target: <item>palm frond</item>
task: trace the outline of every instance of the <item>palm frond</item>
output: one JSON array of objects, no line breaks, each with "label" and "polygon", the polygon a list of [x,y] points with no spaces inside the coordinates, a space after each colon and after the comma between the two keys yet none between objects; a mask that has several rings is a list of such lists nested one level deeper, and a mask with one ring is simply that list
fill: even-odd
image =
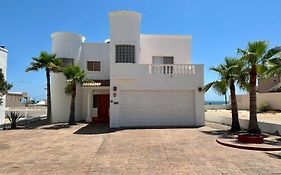
[{"label": "palm frond", "polygon": [[272,48],[267,51],[263,57],[263,61],[266,61],[274,57],[277,58],[275,56],[281,53],[281,46],[277,46],[273,48]]},{"label": "palm frond", "polygon": [[216,83],[216,81],[214,82],[211,82],[209,83],[204,86],[204,91],[206,92],[212,87],[214,83]]}]

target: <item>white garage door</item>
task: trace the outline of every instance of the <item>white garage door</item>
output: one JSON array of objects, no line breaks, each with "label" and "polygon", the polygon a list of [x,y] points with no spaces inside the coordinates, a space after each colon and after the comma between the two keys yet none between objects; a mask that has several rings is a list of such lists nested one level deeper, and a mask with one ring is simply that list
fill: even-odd
[{"label": "white garage door", "polygon": [[194,113],[195,109],[194,91],[120,91],[119,96],[120,99],[119,104],[119,118],[120,126],[183,126],[195,126],[195,117]]}]

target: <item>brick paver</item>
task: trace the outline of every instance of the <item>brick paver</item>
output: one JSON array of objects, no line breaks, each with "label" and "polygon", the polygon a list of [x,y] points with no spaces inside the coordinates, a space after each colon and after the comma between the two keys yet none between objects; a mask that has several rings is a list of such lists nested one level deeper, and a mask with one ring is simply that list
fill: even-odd
[{"label": "brick paver", "polygon": [[90,129],[83,131],[84,123],[77,126],[55,130],[49,129],[17,130],[0,132],[0,174],[108,174],[214,174],[281,174],[281,152],[263,152],[243,150],[221,146],[214,140],[218,137],[212,134],[213,129],[208,127],[198,128],[160,129],[127,129],[108,133],[104,133],[102,129]]}]

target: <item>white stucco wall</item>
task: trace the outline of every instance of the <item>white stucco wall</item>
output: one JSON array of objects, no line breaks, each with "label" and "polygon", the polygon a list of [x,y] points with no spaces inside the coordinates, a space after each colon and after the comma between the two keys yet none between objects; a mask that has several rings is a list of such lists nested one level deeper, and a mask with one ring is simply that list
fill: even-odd
[{"label": "white stucco wall", "polygon": [[[109,70],[110,64],[109,66],[110,57],[109,48],[109,44],[103,43],[83,43],[82,46],[80,58],[80,63],[79,63],[82,69],[86,71],[87,74],[86,79],[104,80],[108,80],[110,76],[110,72]],[[101,71],[88,71],[87,68],[87,61],[100,61],[101,63]]]},{"label": "white stucco wall", "polygon": [[140,64],[152,64],[152,57],[155,56],[173,56],[174,58],[174,64],[191,64],[191,36],[187,36],[167,35],[153,35],[141,34],[140,37]]},{"label": "white stucco wall", "polygon": [[[7,67],[7,58],[8,50],[1,48],[0,49],[0,67],[2,70],[3,75],[4,73],[4,75],[6,79]],[[5,120],[5,103],[6,99],[5,101],[6,96],[3,97],[3,102],[1,106],[0,107],[0,125],[4,124]]]},{"label": "white stucco wall", "polygon": [[[97,109],[92,107],[93,100],[92,98],[93,94],[106,94],[110,93],[110,127],[135,126],[162,126],[166,125],[175,126],[203,126],[205,121],[204,114],[204,92],[198,89],[203,87],[203,65],[191,65],[191,36],[157,35],[140,35],[140,26],[141,14],[129,11],[118,11],[109,14],[110,28],[110,44],[98,43],[84,43],[84,37],[80,35],[66,32],[57,32],[52,35],[52,49],[59,57],[75,59],[75,63],[80,65],[88,74],[86,79],[110,79],[110,87],[107,89],[100,89],[96,87],[88,88],[78,88],[76,103],[77,109],[76,108],[77,119],[85,120],[90,122],[92,117],[97,116]],[[66,82],[62,74],[52,74],[52,90],[53,112],[53,117],[56,118],[55,122],[67,121],[69,113],[70,97],[64,93],[64,89]],[[115,64],[115,46],[118,44],[126,44],[135,45],[135,57],[136,63]],[[153,56],[174,56],[173,74],[161,73],[153,72],[159,67],[151,67],[152,61]],[[101,72],[87,72],[87,61],[101,61]],[[148,100],[151,104],[149,110],[143,110]],[[158,107],[169,105],[166,112]],[[112,93],[118,93],[115,98]],[[117,91],[112,90],[116,85]],[[130,99],[135,103],[129,104]],[[175,117],[171,118],[172,112]],[[125,111],[128,109],[133,109],[130,111]],[[147,115],[142,115],[144,111]]]},{"label": "white stucco wall", "polygon": [[51,34],[52,44],[52,53],[56,53],[58,58],[73,58],[75,59],[75,63],[77,63],[78,59],[79,50],[81,49],[81,46],[85,39],[85,37],[81,35],[75,33],[67,32],[55,32]]},{"label": "white stucco wall", "polygon": [[113,12],[109,13],[110,31],[110,60],[112,65],[115,61],[115,45],[120,44],[127,44],[134,45],[135,47],[135,59],[136,63],[140,63],[140,51],[139,53],[140,47],[140,26],[141,14],[136,12],[128,11],[115,11],[117,12]]},{"label": "white stucco wall", "polygon": [[[120,107],[120,103],[122,104],[122,92],[127,91],[145,91],[149,93],[155,91],[167,91],[168,94],[173,96],[182,91],[192,91],[194,95],[193,101],[188,104],[193,107],[195,120],[192,123],[190,119],[184,123],[180,118],[173,118],[174,120],[172,123],[170,119],[168,113],[162,117],[165,117],[158,120],[168,119],[165,121],[159,121],[158,126],[165,125],[170,122],[172,127],[178,125],[185,126],[201,126],[205,124],[204,111],[204,95],[203,91],[199,91],[199,87],[203,87],[204,78],[203,75],[203,65],[196,65],[194,73],[186,74],[173,75],[163,74],[157,74],[155,75],[149,74],[148,65],[126,64],[113,64],[111,68],[111,94],[110,96],[112,101],[110,108],[110,127],[119,127],[133,125],[137,125],[129,122],[129,121],[125,122],[123,118],[122,111],[123,113],[122,105]],[[139,111],[137,107],[131,107],[132,111],[130,111],[131,116],[141,116],[141,111]],[[175,98],[170,98],[171,101],[166,103],[175,105],[179,103],[179,100]],[[115,98],[113,95],[114,92],[112,90],[115,85],[118,90],[116,91],[117,95]],[[151,106],[158,110],[158,113],[161,113],[162,109],[157,106]],[[137,98],[141,99],[143,94],[139,93],[139,97],[137,94]],[[150,121],[141,124],[148,126]],[[160,97],[155,99],[151,97],[151,101],[160,99]],[[175,115],[179,114],[183,111],[178,110],[178,111]],[[152,122],[152,126],[153,124],[157,126],[157,122]],[[118,102],[118,104],[114,104],[114,102]]]},{"label": "white stucco wall", "polygon": [[[53,122],[68,122],[70,109],[70,102],[71,96],[65,93],[65,88],[67,84],[66,80],[63,73],[51,73],[51,92],[52,108],[52,112]],[[85,39],[84,36],[77,34],[69,32],[56,32],[51,34],[52,44],[52,53],[56,53],[58,58],[73,58],[75,64],[79,64],[79,56],[81,52],[81,46]],[[75,109],[76,117],[77,121],[81,120],[81,110],[82,92],[82,88],[77,84],[76,103]]]}]

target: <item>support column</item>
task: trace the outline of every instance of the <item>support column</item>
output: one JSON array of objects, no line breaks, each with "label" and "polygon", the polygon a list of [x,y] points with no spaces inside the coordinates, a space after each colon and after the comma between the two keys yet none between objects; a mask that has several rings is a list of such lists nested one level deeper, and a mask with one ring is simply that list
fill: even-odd
[{"label": "support column", "polygon": [[195,95],[194,93],[195,101],[195,118],[196,126],[204,126],[205,124],[205,119],[204,102],[204,94],[202,90],[202,92],[198,92],[198,90],[195,90]]},{"label": "support column", "polygon": [[87,101],[87,122],[92,122],[91,105],[92,107],[91,103],[92,95],[92,93],[93,95],[92,90],[88,90]]}]

